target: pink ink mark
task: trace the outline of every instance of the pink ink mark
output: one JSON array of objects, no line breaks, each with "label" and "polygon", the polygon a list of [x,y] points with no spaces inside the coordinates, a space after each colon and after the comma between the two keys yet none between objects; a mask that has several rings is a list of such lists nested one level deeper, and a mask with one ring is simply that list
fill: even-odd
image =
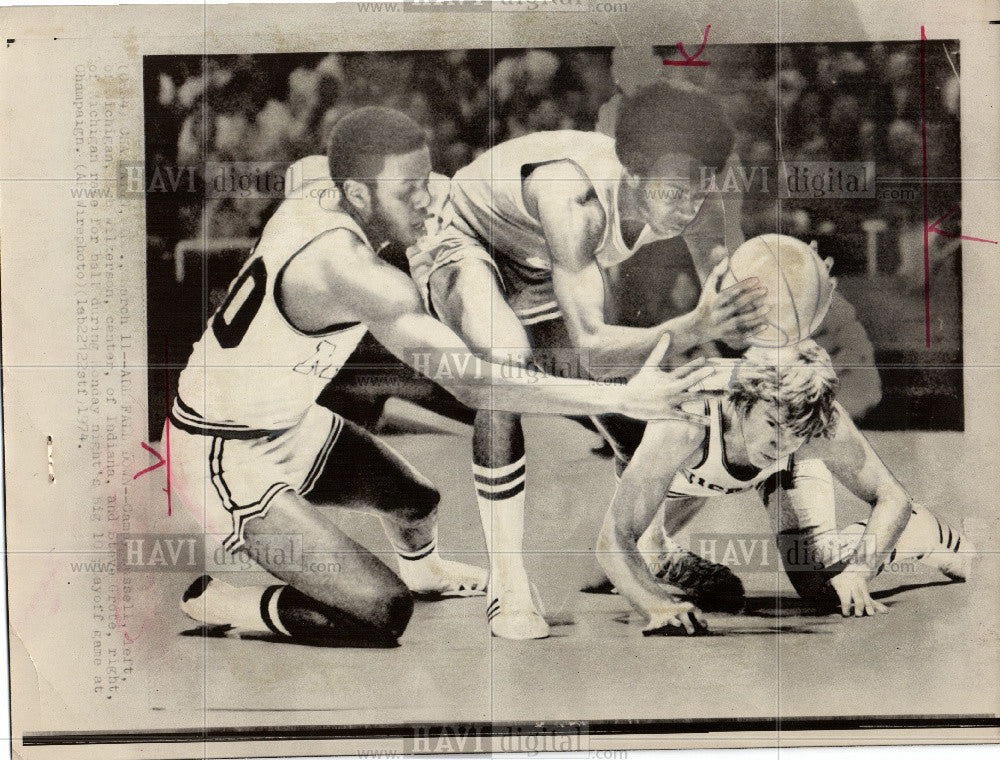
[{"label": "pink ink mark", "polygon": [[925,49],[926,38],[925,27],[921,25],[920,59],[921,105],[922,172],[923,237],[924,253],[924,290],[925,312],[925,339],[926,347],[930,348],[931,343],[930,320],[930,267],[929,244],[928,178],[927,144],[926,127],[926,72]]},{"label": "pink ink mark", "polygon": [[141,442],[142,448],[151,453],[159,460],[157,463],[140,471],[133,476],[133,481],[141,476],[157,469],[167,463],[167,460],[145,442]]},{"label": "pink ink mark", "polygon": [[928,170],[926,124],[926,69],[925,44],[927,40],[925,27],[921,25],[920,56],[921,103],[922,176],[924,253],[924,289],[925,311],[925,341],[927,349],[931,346],[930,318],[930,232],[950,238],[993,244],[1000,244],[996,241],[946,232],[937,225],[950,217],[961,205],[956,206],[932,223],[929,223],[928,194]]},{"label": "pink ink mark", "polygon": [[[171,398],[169,388],[169,339],[164,340],[165,403],[167,412],[164,430],[164,457],[145,442],[141,442],[141,447],[156,457],[159,461],[135,474],[132,479],[134,480],[165,465],[166,471],[166,487],[162,489],[167,495],[168,516],[172,516],[172,499],[170,444],[170,420],[169,415]],[[148,598],[148,603],[142,613],[142,621],[134,636],[129,633],[125,616],[124,597],[124,579],[121,573],[116,573],[115,618],[125,641],[130,644],[138,640],[143,633],[153,613],[155,602],[151,594]],[[121,515],[118,524],[123,528]],[[189,510],[193,513],[197,511],[190,506]],[[182,496],[182,503],[186,502]]]},{"label": "pink ink mark", "polygon": [[163,466],[166,466],[166,487],[162,489],[167,495],[168,516],[172,515],[171,467],[170,458],[170,420],[169,416],[170,406],[168,339],[164,342],[164,351],[165,392],[166,418],[164,432],[164,446],[165,458],[143,441],[141,444],[142,448],[156,456],[159,461],[155,464],[140,471],[133,476],[134,480]]},{"label": "pink ink mark", "polygon": [[166,466],[166,487],[163,489],[167,496],[168,516],[172,516],[172,503],[171,498],[172,494],[171,481],[170,450],[170,422],[168,417],[165,421],[165,432],[164,436],[165,440]]},{"label": "pink ink mark", "polygon": [[172,516],[171,489],[170,441],[170,417],[171,397],[169,383],[169,373],[170,369],[169,356],[169,337],[164,337],[164,365],[165,413],[164,443],[166,458],[166,486],[165,491],[167,496],[168,516]]},{"label": "pink ink mark", "polygon": [[166,457],[163,456],[145,442],[141,442],[141,447],[156,457],[159,461],[135,474],[133,480],[137,479],[141,476],[166,466],[167,480],[167,486],[161,489],[167,494],[168,516],[172,515],[170,472],[169,439],[169,419],[165,426],[165,449]]},{"label": "pink ink mark", "polygon": [[676,46],[684,60],[679,61],[669,60],[664,60],[662,65],[673,66],[708,66],[711,62],[705,61],[697,60],[706,48],[709,31],[712,25],[708,25],[705,30],[703,40],[699,49],[691,57],[687,54],[682,42],[678,41]]},{"label": "pink ink mark", "polygon": [[997,245],[1000,241],[991,240],[951,233],[945,231],[938,228],[938,224],[951,216],[960,207],[960,203],[939,218],[928,227],[928,232],[932,232],[949,238],[965,240],[976,242],[982,242]]}]

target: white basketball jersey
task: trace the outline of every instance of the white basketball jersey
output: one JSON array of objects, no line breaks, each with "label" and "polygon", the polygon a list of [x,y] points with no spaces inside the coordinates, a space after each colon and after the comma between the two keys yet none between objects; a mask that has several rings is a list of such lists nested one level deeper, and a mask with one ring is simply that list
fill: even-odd
[{"label": "white basketball jersey", "polygon": [[733,475],[726,459],[721,410],[722,398],[713,398],[706,401],[706,413],[710,418],[710,424],[695,464],[684,465],[675,475],[667,492],[667,498],[690,497],[706,497],[752,490],[773,474],[790,467],[790,457],[783,458],[746,481]]},{"label": "white basketball jersey", "polygon": [[483,153],[470,164],[456,172],[452,182],[451,201],[464,222],[498,259],[502,257],[522,268],[538,270],[551,270],[550,254],[540,222],[525,207],[522,192],[523,182],[538,165],[564,160],[573,161],[591,182],[605,214],[606,224],[602,239],[596,250],[597,261],[604,268],[628,259],[652,234],[647,225],[633,247],[627,246],[621,236],[618,208],[618,189],[623,169],[615,154],[614,139],[598,133],[565,130],[534,133],[504,142]]},{"label": "white basketball jersey", "polygon": [[366,332],[366,326],[357,322],[338,323],[311,334],[294,328],[281,309],[280,282],[288,263],[314,241],[337,229],[349,229],[370,245],[360,227],[336,205],[340,194],[329,180],[322,189],[314,183],[303,197],[285,199],[266,225],[254,251],[231,286],[224,303],[211,318],[201,339],[195,345],[179,382],[178,393],[171,414],[172,422],[185,429],[235,437],[251,437],[292,427],[336,375]]}]

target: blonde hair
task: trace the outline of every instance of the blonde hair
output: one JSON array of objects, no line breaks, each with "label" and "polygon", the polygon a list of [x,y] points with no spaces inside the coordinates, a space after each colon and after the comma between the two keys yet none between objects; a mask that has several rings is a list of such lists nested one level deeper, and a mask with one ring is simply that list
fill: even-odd
[{"label": "blonde hair", "polygon": [[785,410],[787,427],[797,435],[808,438],[831,435],[837,419],[837,412],[834,406],[835,395],[839,382],[827,352],[812,340],[806,339],[792,346],[777,348],[751,347],[734,370],[730,384],[729,397],[740,414],[747,415],[757,402],[764,402]]}]

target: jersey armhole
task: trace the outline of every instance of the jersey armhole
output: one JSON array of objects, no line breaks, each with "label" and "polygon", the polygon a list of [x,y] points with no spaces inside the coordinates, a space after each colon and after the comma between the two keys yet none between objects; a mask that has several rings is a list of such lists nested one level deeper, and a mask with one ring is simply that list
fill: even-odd
[{"label": "jersey armhole", "polygon": [[[711,444],[712,425],[710,424],[705,430],[701,445],[701,456],[700,460],[688,469],[694,470],[703,466],[707,461]],[[711,412],[711,403],[708,399],[704,399],[704,415],[710,418]]]},{"label": "jersey armhole", "polygon": [[590,186],[590,190],[584,200],[588,202],[591,198],[597,199],[596,189],[584,170],[580,164],[569,158],[560,158],[556,159],[522,164],[520,168],[520,199],[525,212],[536,221],[539,221],[536,208],[536,214],[530,214],[524,192],[526,182],[534,171],[541,167],[565,162],[573,165],[581,173],[581,178],[587,181]]},{"label": "jersey armhole", "polygon": [[312,244],[327,234],[343,229],[353,233],[348,227],[337,227],[325,230],[312,238],[292,254],[282,265],[274,278],[272,296],[278,313],[288,326],[297,333],[309,337],[321,337],[355,327],[362,324],[358,321],[349,321],[334,323],[317,331],[306,331],[296,326],[286,312],[284,306],[281,288],[284,273],[291,262]]}]

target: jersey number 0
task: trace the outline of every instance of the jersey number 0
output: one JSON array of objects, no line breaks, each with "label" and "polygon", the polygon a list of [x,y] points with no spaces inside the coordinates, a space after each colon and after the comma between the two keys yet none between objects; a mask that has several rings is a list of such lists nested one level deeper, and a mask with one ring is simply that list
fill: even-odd
[{"label": "jersey number 0", "polygon": [[216,313],[212,321],[212,330],[220,346],[224,349],[230,349],[239,345],[263,302],[266,292],[267,275],[265,265],[261,258],[256,258],[250,263],[233,283],[223,304]]}]

